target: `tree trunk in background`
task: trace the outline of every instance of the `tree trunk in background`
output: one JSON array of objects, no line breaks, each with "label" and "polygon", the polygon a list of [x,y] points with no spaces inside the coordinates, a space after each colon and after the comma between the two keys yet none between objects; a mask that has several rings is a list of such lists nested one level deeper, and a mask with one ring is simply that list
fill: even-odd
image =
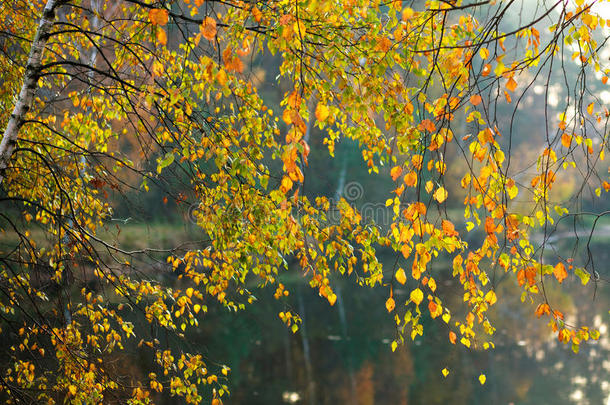
[{"label": "tree trunk in background", "polygon": [[30,108],[34,97],[40,72],[41,62],[44,49],[55,20],[55,9],[64,0],[48,0],[46,4],[35,36],[32,44],[25,71],[24,81],[14,108],[3,134],[0,144],[0,186],[4,178],[4,172],[7,168],[15,147],[20,127],[23,123],[26,115]]}]

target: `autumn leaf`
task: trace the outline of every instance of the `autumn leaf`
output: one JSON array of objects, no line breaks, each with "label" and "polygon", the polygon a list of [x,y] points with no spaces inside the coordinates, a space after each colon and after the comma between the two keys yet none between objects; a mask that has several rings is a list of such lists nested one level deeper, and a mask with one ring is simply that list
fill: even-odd
[{"label": "autumn leaf", "polygon": [[433,319],[439,316],[441,311],[439,311],[439,305],[435,302],[432,300],[430,300],[428,304],[428,307],[430,314]]},{"label": "autumn leaf", "polygon": [[167,43],[167,37],[166,33],[164,29],[159,27],[156,34],[157,42],[162,45],[166,45]]},{"label": "autumn leaf", "polygon": [[482,99],[480,95],[479,94],[475,94],[470,97],[470,103],[475,106],[476,106],[481,103]]},{"label": "autumn leaf", "polygon": [[567,272],[565,267],[563,263],[559,262],[553,269],[553,273],[555,277],[559,282],[560,283],[562,283],[565,278],[567,278]]},{"label": "autumn leaf", "polygon": [[539,319],[542,315],[546,314],[550,314],[550,308],[548,304],[544,303],[540,304],[539,304],[535,312],[536,315]]},{"label": "autumn leaf", "polygon": [[406,22],[407,21],[411,19],[414,15],[414,10],[411,8],[407,7],[403,9],[402,14],[402,20]]},{"label": "autumn leaf", "polygon": [[418,176],[417,178],[417,173],[413,171],[409,171],[404,177],[404,182],[406,186],[411,187],[415,187],[417,184]]},{"label": "autumn leaf", "polygon": [[293,182],[288,176],[284,176],[281,182],[281,190],[285,193],[289,191],[293,186]]},{"label": "autumn leaf", "polygon": [[200,27],[200,30],[204,38],[205,38],[210,41],[213,41],[216,36],[217,32],[217,24],[216,20],[211,17],[207,16],[206,16],[203,22]]},{"label": "autumn leaf", "polygon": [[450,331],[449,334],[449,339],[452,344],[456,344],[456,340],[457,338],[456,334],[452,331]]},{"label": "autumn leaf", "polygon": [[315,112],[316,119],[320,122],[324,122],[329,116],[329,109],[326,105],[322,103],[318,103],[316,107]]},{"label": "autumn leaf", "polygon": [[484,298],[485,300],[490,306],[495,304],[497,301],[497,297],[494,291],[492,290],[490,290],[485,296]]},{"label": "autumn leaf", "polygon": [[262,13],[257,7],[254,7],[252,10],[252,15],[256,22],[259,23],[261,22],[263,14]]},{"label": "autumn leaf", "polygon": [[569,148],[571,146],[572,138],[571,136],[566,133],[563,133],[561,138],[561,142],[562,144],[565,148]]},{"label": "autumn leaf", "polygon": [[397,179],[401,174],[403,169],[399,166],[396,166],[391,169],[390,174],[393,180],[396,181]]},{"label": "autumn leaf", "polygon": [[391,297],[389,298],[388,298],[385,304],[386,308],[388,312],[392,312],[394,310],[395,306],[395,300]]},{"label": "autumn leaf", "polygon": [[441,370],[443,376],[446,377],[447,377],[448,373],[449,375],[449,370],[447,368],[443,368],[442,371]]},{"label": "autumn leaf", "polygon": [[592,115],[594,110],[594,104],[593,102],[591,103],[587,106],[587,110],[588,114]]},{"label": "autumn leaf", "polygon": [[406,274],[403,268],[399,268],[396,272],[395,274],[395,278],[399,283],[404,285],[406,282],[407,281]]},{"label": "autumn leaf", "polygon": [[478,378],[481,385],[484,385],[486,381],[486,377],[485,374],[480,374],[479,378]]},{"label": "autumn leaf", "polygon": [[453,223],[447,220],[442,220],[442,229],[445,235],[450,237],[459,235],[457,231],[456,231]]},{"label": "autumn leaf", "polygon": [[492,70],[492,68],[491,64],[485,64],[482,70],[482,76],[488,76]]},{"label": "autumn leaf", "polygon": [[422,291],[418,288],[417,288],[410,293],[410,299],[417,305],[419,305],[422,301],[424,296]]},{"label": "autumn leaf", "polygon": [[515,91],[517,87],[517,83],[512,76],[511,76],[506,84],[506,88],[510,91],[513,92]]},{"label": "autumn leaf", "polygon": [[433,196],[435,200],[439,203],[443,203],[446,200],[448,196],[448,192],[446,191],[444,187],[439,187],[435,192]]},{"label": "autumn leaf", "polygon": [[163,26],[167,24],[168,23],[169,13],[166,9],[151,9],[149,12],[149,19],[153,25],[158,25]]}]

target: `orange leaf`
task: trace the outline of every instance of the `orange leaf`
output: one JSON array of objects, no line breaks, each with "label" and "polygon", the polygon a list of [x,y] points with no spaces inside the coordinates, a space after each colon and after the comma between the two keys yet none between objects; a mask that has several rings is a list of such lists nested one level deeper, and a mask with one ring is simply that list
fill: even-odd
[{"label": "orange leaf", "polygon": [[562,283],[565,278],[567,278],[567,272],[562,262],[559,262],[554,268],[553,273],[559,282],[560,283]]},{"label": "orange leaf", "polygon": [[158,28],[157,30],[156,39],[157,37],[157,42],[162,45],[166,45],[167,43],[167,36],[165,30],[162,28]]},{"label": "orange leaf", "polygon": [[415,172],[411,171],[405,175],[404,178],[404,182],[406,186],[411,187],[412,187],[416,186],[417,182],[417,173]]},{"label": "orange leaf", "polygon": [[439,315],[437,311],[438,307],[438,306],[433,300],[429,301],[428,308],[433,319],[437,317]]},{"label": "orange leaf", "polygon": [[563,133],[561,140],[563,146],[567,148],[571,147],[572,137],[566,133]]},{"label": "orange leaf", "polygon": [[536,315],[539,319],[542,315],[546,314],[550,314],[550,308],[548,304],[544,303],[545,304],[539,304],[535,312]]},{"label": "orange leaf", "polygon": [[491,72],[492,68],[490,64],[485,64],[482,70],[482,76],[487,76]]},{"label": "orange leaf", "polygon": [[396,181],[397,179],[401,174],[403,169],[399,166],[396,166],[391,169],[390,173],[393,180]]},{"label": "orange leaf", "polygon": [[453,223],[447,220],[443,220],[442,223],[442,227],[444,234],[450,237],[459,235],[457,231],[456,231]]},{"label": "orange leaf", "polygon": [[255,6],[252,10],[252,15],[254,18],[256,22],[260,23],[260,22],[262,19],[262,12],[256,7]]},{"label": "orange leaf", "polygon": [[456,338],[457,338],[456,334],[452,331],[450,331],[449,334],[449,339],[452,344],[455,344],[456,342]]},{"label": "orange leaf", "polygon": [[509,91],[514,92],[517,87],[517,83],[512,76],[510,78],[506,84],[506,87]]},{"label": "orange leaf", "polygon": [[210,41],[214,40],[215,37],[217,33],[217,25],[216,20],[208,16],[206,16],[203,22],[200,27],[201,32],[204,38],[205,38]]},{"label": "orange leaf", "polygon": [[149,12],[149,19],[153,25],[158,25],[163,26],[167,24],[169,14],[167,10],[163,9],[151,9]]},{"label": "orange leaf", "polygon": [[388,312],[392,312],[394,310],[395,306],[395,300],[391,297],[389,298],[388,298],[385,304],[386,308]]},{"label": "orange leaf", "polygon": [[328,118],[329,114],[329,110],[327,106],[326,105],[322,103],[318,103],[315,112],[316,119],[320,122],[324,121]]},{"label": "orange leaf", "polygon": [[476,94],[470,97],[470,103],[476,106],[481,103],[482,99],[480,95]]}]

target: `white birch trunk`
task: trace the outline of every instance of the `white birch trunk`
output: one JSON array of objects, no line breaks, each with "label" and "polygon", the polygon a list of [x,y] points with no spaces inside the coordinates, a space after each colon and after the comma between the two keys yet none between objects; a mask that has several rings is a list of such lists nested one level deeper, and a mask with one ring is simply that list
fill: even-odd
[{"label": "white birch trunk", "polygon": [[36,90],[43,52],[55,19],[55,8],[62,0],[48,0],[46,4],[36,33],[30,51],[25,71],[24,81],[14,108],[3,134],[0,144],[0,186],[5,178],[4,172],[7,168],[15,147],[19,131],[27,113],[31,107]]}]

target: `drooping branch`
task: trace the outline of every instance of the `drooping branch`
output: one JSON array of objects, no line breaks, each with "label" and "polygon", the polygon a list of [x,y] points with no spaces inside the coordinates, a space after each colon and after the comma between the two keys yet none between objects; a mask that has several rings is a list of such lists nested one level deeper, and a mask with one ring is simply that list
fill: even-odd
[{"label": "drooping branch", "polygon": [[65,2],[65,0],[48,0],[46,4],[36,33],[31,48],[26,66],[24,80],[16,103],[3,134],[0,144],[0,186],[5,176],[4,172],[7,168],[15,147],[19,131],[31,106],[35,93],[37,82],[39,76],[43,52],[45,47],[55,20],[55,11],[58,6]]}]

